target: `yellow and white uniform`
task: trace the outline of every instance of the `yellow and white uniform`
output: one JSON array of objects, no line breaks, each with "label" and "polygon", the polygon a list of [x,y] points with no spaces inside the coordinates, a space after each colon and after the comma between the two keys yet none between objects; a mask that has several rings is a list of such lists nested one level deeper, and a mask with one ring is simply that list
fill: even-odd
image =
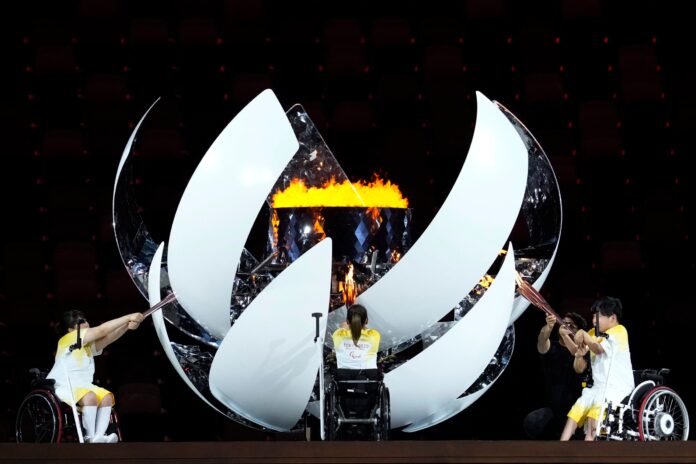
[{"label": "yellow and white uniform", "polygon": [[336,356],[338,369],[377,369],[376,361],[381,335],[376,329],[362,329],[360,338],[357,345],[354,343],[350,329],[344,328],[339,328],[332,335]]},{"label": "yellow and white uniform", "polygon": [[[597,340],[605,353],[597,355],[591,351],[591,360],[592,374],[594,383],[592,387],[583,389],[580,397],[567,415],[580,425],[584,423],[586,416],[600,421],[599,417],[602,404],[605,398],[615,405],[620,403],[635,388],[627,331],[623,325],[618,325],[605,332],[609,335],[609,339],[601,337]],[[594,337],[595,332],[592,328],[587,334]]]},{"label": "yellow and white uniform", "polygon": [[[107,390],[93,384],[93,378],[95,370],[94,357],[100,354],[94,342],[70,352],[68,348],[77,342],[77,331],[72,331],[63,336],[58,343],[54,365],[46,378],[55,380],[55,391],[60,400],[68,404],[79,401],[83,396],[90,392],[96,393],[99,404],[103,398],[112,393]],[[71,394],[66,376],[66,370],[70,378],[73,394]],[[89,329],[81,330],[81,338],[87,333]]]}]

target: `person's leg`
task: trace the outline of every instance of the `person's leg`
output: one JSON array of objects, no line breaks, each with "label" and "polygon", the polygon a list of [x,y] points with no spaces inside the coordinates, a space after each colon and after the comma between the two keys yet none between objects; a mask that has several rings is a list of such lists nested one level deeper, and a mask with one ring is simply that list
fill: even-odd
[{"label": "person's leg", "polygon": [[573,419],[569,417],[567,421],[563,431],[561,435],[560,441],[568,441],[573,435],[578,427],[578,423]]},{"label": "person's leg", "polygon": [[110,419],[111,411],[112,407],[114,403],[113,399],[113,395],[110,393],[103,397],[99,405],[97,412],[97,417],[95,433],[97,435],[104,435],[108,427]]},{"label": "person's leg", "polygon": [[[95,432],[95,435],[100,437],[105,436],[107,430],[110,422],[112,408],[114,404],[114,398],[112,393],[107,392],[101,399],[97,412]],[[116,442],[118,438],[116,434],[111,434],[104,439],[108,443]]]},{"label": "person's leg", "polygon": [[588,417],[587,420],[587,425],[586,430],[585,441],[594,441],[595,439],[596,432],[597,422],[594,418]]},{"label": "person's leg", "polygon": [[87,441],[90,441],[95,436],[95,432],[97,416],[98,397],[92,392],[87,392],[77,403],[82,406],[82,424],[85,428]]}]

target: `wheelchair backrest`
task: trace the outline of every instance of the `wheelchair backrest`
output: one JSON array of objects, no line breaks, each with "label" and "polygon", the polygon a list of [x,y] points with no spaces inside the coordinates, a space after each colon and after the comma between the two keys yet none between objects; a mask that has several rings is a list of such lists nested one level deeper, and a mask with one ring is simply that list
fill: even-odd
[{"label": "wheelchair backrest", "polygon": [[644,381],[653,381],[657,385],[664,385],[664,375],[669,373],[669,369],[641,369],[639,370],[634,370],[634,379],[635,385],[638,385]]},{"label": "wheelchair backrest", "polygon": [[52,391],[54,390],[55,383],[55,379],[46,379],[47,371],[43,371],[37,368],[32,368],[29,370],[30,380],[30,387],[33,389],[46,389]]},{"label": "wheelchair backrest", "polygon": [[336,382],[339,403],[342,411],[345,417],[359,418],[357,417],[367,418],[372,417],[374,411],[378,405],[380,389],[383,382],[372,380],[341,380]]},{"label": "wheelchair backrest", "polygon": [[376,396],[382,383],[381,381],[369,380],[338,380],[337,383],[339,395],[341,397],[346,396],[359,397],[363,397],[375,395]]}]

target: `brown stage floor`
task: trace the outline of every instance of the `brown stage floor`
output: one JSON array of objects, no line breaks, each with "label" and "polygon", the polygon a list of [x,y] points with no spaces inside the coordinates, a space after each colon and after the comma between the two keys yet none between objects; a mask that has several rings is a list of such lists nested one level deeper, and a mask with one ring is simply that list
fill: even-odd
[{"label": "brown stage floor", "polygon": [[10,443],[0,444],[0,463],[99,463],[113,462],[122,463],[238,463],[428,463],[440,462],[449,463],[571,463],[584,462],[607,463],[650,463],[659,462],[678,463],[687,462],[696,463],[696,441],[646,443],[600,442],[588,443],[577,441],[567,443],[530,441],[393,441],[389,442],[209,442],[129,443],[88,445],[70,444],[51,445],[15,444]]}]

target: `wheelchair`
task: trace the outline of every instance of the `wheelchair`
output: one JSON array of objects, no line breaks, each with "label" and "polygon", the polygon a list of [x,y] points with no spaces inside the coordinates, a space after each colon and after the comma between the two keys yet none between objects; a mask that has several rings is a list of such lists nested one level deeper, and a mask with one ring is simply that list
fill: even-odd
[{"label": "wheelchair", "polygon": [[384,441],[389,439],[389,432],[391,427],[390,412],[390,401],[389,392],[380,375],[361,378],[359,374],[345,378],[338,374],[327,380],[325,394],[325,436],[327,440],[367,440]]},{"label": "wheelchair", "polygon": [[[32,389],[23,399],[18,409],[15,427],[15,434],[17,443],[49,443],[80,442],[77,427],[83,425],[75,423],[71,406],[61,401],[55,394],[53,379],[45,379],[46,373],[35,368],[28,371],[33,378],[30,384]],[[116,412],[113,408],[107,433],[116,433],[120,441],[122,440]],[[83,437],[85,432],[81,427]]]},{"label": "wheelchair", "polygon": [[674,391],[664,385],[664,375],[669,374],[669,369],[648,369],[633,371],[636,379],[636,388],[619,404],[605,403],[604,408],[605,413],[597,431],[597,440],[670,441],[687,440],[689,435],[689,416],[683,401]]}]

